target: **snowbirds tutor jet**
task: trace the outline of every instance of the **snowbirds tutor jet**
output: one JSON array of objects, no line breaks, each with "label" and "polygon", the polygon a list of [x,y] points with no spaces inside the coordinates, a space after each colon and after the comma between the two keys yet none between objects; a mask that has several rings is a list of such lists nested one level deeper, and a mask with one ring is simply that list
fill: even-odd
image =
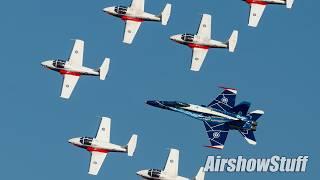
[{"label": "snowbirds tutor jet", "polygon": [[142,22],[147,21],[154,21],[161,22],[163,26],[164,25],[167,25],[171,12],[171,4],[166,4],[165,8],[164,9],[160,15],[155,15],[145,12],[144,13],[144,8],[145,0],[133,0],[130,7],[120,6],[108,7],[103,9],[103,11],[111,15],[122,19],[126,23],[123,42],[129,44],[131,44]]},{"label": "snowbirds tutor jet", "polygon": [[236,89],[221,87],[225,90],[214,100],[208,105],[197,105],[174,101],[147,101],[146,104],[156,107],[182,113],[184,114],[200,120],[204,123],[211,145],[212,146],[205,146],[211,148],[223,149],[225,141],[227,137],[229,130],[238,130],[244,137],[248,143],[254,145],[256,144],[256,140],[253,132],[256,131],[257,121],[264,113],[262,110],[256,110],[252,112],[248,113],[251,104],[247,102],[243,102],[235,106],[235,102],[237,93]]},{"label": "snowbirds tutor jet", "polygon": [[60,97],[65,99],[69,99],[81,75],[95,76],[99,76],[100,80],[105,80],[105,78],[107,74],[109,69],[110,59],[106,58],[99,69],[93,69],[85,67],[81,64],[83,64],[84,42],[81,40],[75,40],[75,43],[71,53],[70,57],[67,61],[58,59],[59,60],[48,60],[41,63],[42,65],[43,66],[49,69],[60,73],[64,78]]},{"label": "snowbirds tutor jet", "polygon": [[90,152],[91,152],[91,159],[90,163],[89,172],[88,173],[92,175],[97,175],[99,171],[101,166],[103,163],[106,156],[109,152],[118,152],[127,153],[129,157],[130,156],[133,156],[136,147],[137,141],[138,136],[135,134],[133,134],[127,145],[123,146],[117,145],[110,143],[110,135],[111,123],[111,119],[107,117],[102,117],[98,131],[95,138],[89,137],[83,137],[73,138],[69,140],[69,144],[70,143],[78,147],[85,149]]},{"label": "snowbirds tutor jet", "polygon": [[[146,170],[142,170],[137,172],[137,175],[141,176],[143,179],[152,180],[189,180],[188,178],[182,177],[178,175],[179,157],[179,150],[175,149],[170,149],[170,151],[164,170],[152,169]],[[205,168],[201,167],[197,175],[196,174],[195,180],[204,180],[205,174],[204,169]]]},{"label": "snowbirds tutor jet", "polygon": [[291,9],[293,5],[294,1],[295,0],[242,0],[249,4],[251,9],[250,10],[250,14],[249,21],[248,25],[252,27],[257,27],[259,23],[261,17],[262,17],[265,7],[269,4],[286,5],[287,8]]},{"label": "snowbirds tutor jet", "polygon": [[230,52],[234,52],[235,49],[237,44],[238,35],[238,31],[234,30],[232,34],[227,42],[222,42],[211,39],[211,15],[207,14],[203,14],[201,22],[196,35],[187,33],[183,34],[174,35],[170,37],[170,39],[176,42],[181,44],[186,45],[191,48],[192,48],[193,52],[191,66],[191,70],[194,71],[199,71],[205,58],[209,48],[228,48]]}]

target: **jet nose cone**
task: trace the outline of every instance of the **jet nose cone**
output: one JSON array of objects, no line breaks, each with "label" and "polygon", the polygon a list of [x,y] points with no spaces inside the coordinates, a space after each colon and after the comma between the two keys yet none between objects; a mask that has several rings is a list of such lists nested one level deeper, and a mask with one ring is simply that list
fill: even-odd
[{"label": "jet nose cone", "polygon": [[102,10],[107,13],[112,13],[114,8],[112,7],[107,7]]},{"label": "jet nose cone", "polygon": [[71,138],[73,139],[69,139],[68,142],[72,144],[77,144],[79,142],[78,139],[79,138]]},{"label": "jet nose cone", "polygon": [[179,39],[179,35],[174,35],[170,37],[171,40],[176,41]]},{"label": "jet nose cone", "polygon": [[146,175],[147,170],[142,170],[135,173],[138,174],[136,175],[142,176],[142,177]]},{"label": "jet nose cone", "polygon": [[146,104],[153,106],[158,106],[158,102],[153,100],[149,101],[146,101]]}]

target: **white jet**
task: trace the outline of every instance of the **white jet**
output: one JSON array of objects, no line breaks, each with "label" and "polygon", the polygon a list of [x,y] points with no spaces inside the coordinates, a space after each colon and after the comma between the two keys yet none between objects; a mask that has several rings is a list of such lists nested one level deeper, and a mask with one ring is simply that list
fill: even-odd
[{"label": "white jet", "polygon": [[226,42],[222,42],[215,40],[211,39],[211,15],[207,14],[203,14],[201,22],[196,35],[192,34],[187,34],[189,33],[175,35],[171,36],[170,39],[178,43],[189,46],[193,51],[191,67],[192,72],[193,71],[199,71],[205,58],[209,48],[228,48],[230,52],[234,52],[235,49],[237,44],[238,35],[238,31],[234,30],[231,35],[228,41]]},{"label": "white jet", "polygon": [[252,27],[257,27],[261,17],[262,17],[265,7],[269,4],[286,5],[287,8],[290,9],[292,8],[294,1],[295,0],[242,0],[245,1],[251,6],[250,13],[249,21],[248,25]]},{"label": "white jet", "polygon": [[[179,155],[179,150],[175,149],[170,149],[169,157],[168,157],[164,170],[152,169],[146,170],[142,170],[137,172],[137,175],[141,176],[143,179],[152,180],[189,180],[189,179],[178,175]],[[198,180],[204,180],[205,176],[204,168],[202,167],[201,167],[198,172],[195,178],[193,179]]]},{"label": "white jet", "polygon": [[161,13],[160,15],[155,15],[145,12],[144,13],[144,8],[145,0],[133,0],[130,7],[120,6],[116,6],[104,8],[103,11],[107,13],[116,17],[120,18],[125,21],[126,24],[124,33],[124,37],[123,42],[129,44],[131,44],[140,26],[143,21],[155,21],[163,23],[161,24],[163,25],[167,25],[171,12],[171,4],[166,4],[165,8],[164,9]]},{"label": "white jet", "polygon": [[110,143],[110,137],[111,119],[106,117],[102,117],[99,129],[95,138],[87,137],[83,137],[73,138],[69,140],[69,144],[70,143],[78,147],[85,149],[90,152],[91,152],[91,159],[89,167],[89,172],[87,172],[91,175],[97,175],[103,163],[106,156],[109,152],[120,152],[127,153],[129,157],[130,156],[133,156],[136,147],[137,141],[138,136],[136,134],[132,135],[132,136],[127,145],[123,146],[117,145]]},{"label": "white jet", "polygon": [[64,78],[60,97],[65,99],[69,99],[81,75],[95,76],[99,76],[100,80],[105,80],[105,78],[107,74],[109,69],[110,59],[106,58],[99,69],[93,69],[85,67],[81,64],[83,64],[84,42],[81,40],[75,40],[75,43],[70,56],[68,60],[67,61],[58,59],[56,60],[48,60],[41,63],[42,65],[43,66],[49,69],[60,73]]}]

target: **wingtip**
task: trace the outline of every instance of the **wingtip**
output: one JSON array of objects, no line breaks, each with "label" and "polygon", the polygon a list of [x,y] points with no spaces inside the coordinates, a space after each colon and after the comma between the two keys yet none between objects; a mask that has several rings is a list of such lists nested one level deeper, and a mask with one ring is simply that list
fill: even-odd
[{"label": "wingtip", "polygon": [[222,145],[218,146],[203,146],[205,147],[213,149],[221,149],[221,150],[225,147]]}]

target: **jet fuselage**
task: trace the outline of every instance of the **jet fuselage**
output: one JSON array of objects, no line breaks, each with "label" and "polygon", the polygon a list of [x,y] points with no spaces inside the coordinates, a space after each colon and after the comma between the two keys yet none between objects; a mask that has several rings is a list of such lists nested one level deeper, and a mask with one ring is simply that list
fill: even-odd
[{"label": "jet fuselage", "polygon": [[137,175],[141,176],[143,179],[150,180],[188,180],[190,179],[181,176],[173,177],[168,176],[163,170],[154,169],[151,169],[147,170],[142,170],[137,172]]},{"label": "jet fuselage", "polygon": [[186,115],[197,119],[203,121],[208,121],[208,122],[212,121],[222,123],[226,123],[229,125],[230,129],[245,130],[251,130],[255,131],[256,130],[257,122],[251,120],[249,116],[244,116],[239,114],[235,114],[230,112],[227,112],[216,109],[210,107],[191,104],[181,102],[171,101],[147,101],[146,103],[149,105],[156,107],[173,111],[185,114]]},{"label": "jet fuselage", "polygon": [[130,7],[120,6],[115,6],[111,7],[108,7],[102,10],[105,12],[113,16],[121,18],[123,20],[128,20],[140,22],[147,21],[161,21],[161,20],[160,16],[153,15],[153,14],[134,9]]},{"label": "jet fuselage", "polygon": [[68,141],[70,143],[78,147],[85,149],[90,152],[94,152],[93,151],[106,153],[111,152],[127,152],[127,149],[124,147],[110,143],[98,141],[97,139],[89,137],[80,137],[76,138],[73,138]]},{"label": "jet fuselage", "polygon": [[170,37],[171,40],[181,44],[189,46],[191,48],[200,48],[204,49],[215,48],[228,48],[228,45],[225,43],[218,41],[210,39],[206,39],[201,37],[198,35],[191,34],[187,33],[183,34],[180,34],[174,35]]},{"label": "jet fuselage", "polygon": [[89,68],[81,66],[72,66],[68,61],[58,60],[49,60],[41,63],[41,65],[51,70],[58,72],[63,75],[66,74],[68,74],[76,76],[84,75],[95,76],[99,76],[99,74],[100,74],[98,70],[96,70]]}]

